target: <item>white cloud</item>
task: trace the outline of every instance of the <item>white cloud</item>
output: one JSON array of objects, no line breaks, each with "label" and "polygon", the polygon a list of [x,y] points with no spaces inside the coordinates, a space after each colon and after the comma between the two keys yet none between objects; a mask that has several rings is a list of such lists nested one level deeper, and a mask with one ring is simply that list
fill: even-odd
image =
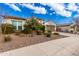
[{"label": "white cloud", "polygon": [[57,13],[55,12],[51,12],[53,13],[49,13],[49,15],[52,15]]},{"label": "white cloud", "polygon": [[46,3],[39,3],[45,6],[48,4]]},{"label": "white cloud", "polygon": [[45,3],[41,5],[47,5],[52,8],[49,9],[52,10],[53,10],[58,14],[62,16],[70,17],[72,13],[71,11],[67,11],[65,8],[64,4],[62,3]]},{"label": "white cloud", "polygon": [[64,10],[62,11],[59,12],[59,10],[57,13],[63,16],[70,17],[72,13],[69,11]]},{"label": "white cloud", "polygon": [[74,4],[76,3],[69,3],[67,9],[73,11],[77,11],[78,6],[76,5]]},{"label": "white cloud", "polygon": [[45,8],[40,6],[40,7],[32,5],[33,4],[23,4],[25,3],[21,4],[21,5],[33,10],[34,10],[34,13],[41,14],[46,14],[47,12]]},{"label": "white cloud", "polygon": [[[56,13],[62,16],[69,17],[72,15],[73,11],[77,11],[79,14],[79,7],[74,3],[70,3],[65,7],[64,3],[39,3],[41,4],[45,6],[46,6],[46,5],[50,7],[50,10],[52,10],[52,13],[49,14],[52,15],[53,13],[54,10],[55,12]],[[20,5],[28,8],[33,10],[34,12],[35,13],[40,14],[44,14],[48,13],[46,9],[44,8],[46,7],[38,6],[34,6],[34,3],[30,4],[31,3],[19,3]],[[17,11],[21,11],[21,9],[17,6],[14,4],[4,3],[10,6],[9,7]]]},{"label": "white cloud", "polygon": [[79,5],[76,5],[75,3],[71,3],[69,4],[67,9],[73,11],[77,11],[75,12],[79,13]]},{"label": "white cloud", "polygon": [[16,11],[21,11],[21,9],[14,4],[4,3],[7,5],[11,8]]}]

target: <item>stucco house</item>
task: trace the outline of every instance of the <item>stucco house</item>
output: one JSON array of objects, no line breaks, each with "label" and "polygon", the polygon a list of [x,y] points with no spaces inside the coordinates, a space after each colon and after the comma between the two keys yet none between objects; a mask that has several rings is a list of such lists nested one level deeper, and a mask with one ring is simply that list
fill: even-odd
[{"label": "stucco house", "polygon": [[74,33],[75,29],[74,28],[74,24],[62,24],[64,25],[59,25],[58,27],[59,31],[66,32],[70,32]]},{"label": "stucco house", "polygon": [[2,24],[7,24],[5,23],[10,24],[11,24],[15,26],[16,30],[23,30],[24,28],[25,23],[26,25],[26,21],[32,20],[32,18],[36,19],[37,22],[43,25],[44,21],[41,19],[34,17],[28,18],[26,19],[18,17],[12,16],[4,16],[0,15],[3,17],[2,22]]},{"label": "stucco house", "polygon": [[56,30],[57,26],[56,23],[52,22],[53,21],[49,21],[44,24],[45,26],[45,30],[57,31]]},{"label": "stucco house", "polygon": [[32,18],[36,19],[37,22],[45,26],[45,30],[57,31],[56,30],[56,24],[54,22],[50,21],[46,22],[43,20],[39,18],[33,17],[25,19],[23,18],[12,16],[1,16],[3,17],[2,24],[7,24],[5,23],[10,24],[11,24],[15,26],[16,30],[23,30],[24,28],[25,23],[26,25],[26,21],[32,20]]}]

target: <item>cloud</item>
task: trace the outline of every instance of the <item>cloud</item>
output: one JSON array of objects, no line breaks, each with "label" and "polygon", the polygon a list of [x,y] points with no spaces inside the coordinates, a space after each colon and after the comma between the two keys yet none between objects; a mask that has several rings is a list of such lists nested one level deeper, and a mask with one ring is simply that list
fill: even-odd
[{"label": "cloud", "polygon": [[28,4],[22,3],[24,4],[19,4],[21,5],[33,10],[34,10],[34,13],[41,14],[46,14],[47,12],[45,8],[40,6],[38,7],[39,6],[35,6],[32,4]]},{"label": "cloud", "polygon": [[44,6],[48,5],[50,8],[51,6],[50,10],[54,10],[57,14],[62,15],[60,16],[70,17],[72,13],[71,11],[67,11],[65,8],[64,3],[45,3],[41,5],[46,5]]},{"label": "cloud", "polygon": [[63,16],[70,17],[72,13],[72,12],[64,10],[62,11],[58,11],[57,13]]},{"label": "cloud", "polygon": [[[55,12],[55,13],[60,15],[63,16],[67,17],[71,17],[71,16],[73,12],[73,11],[77,11],[79,14],[79,6],[78,6],[74,3],[68,3],[68,5],[66,5],[63,3],[39,3],[45,6],[49,6],[51,11],[53,12],[49,14],[52,15],[54,10]],[[48,12],[46,8],[41,6],[35,6],[34,3],[19,3],[19,5],[20,5],[27,8],[31,9],[35,12],[33,13],[40,14],[47,14]],[[9,7],[13,9],[13,10],[20,11],[22,10],[19,8],[19,7],[12,3],[11,4],[7,3],[4,4],[9,5]]]},{"label": "cloud", "polygon": [[39,3],[45,6],[48,4],[46,3]]},{"label": "cloud", "polygon": [[55,12],[51,12],[53,13],[49,13],[49,15],[52,15],[57,13]]},{"label": "cloud", "polygon": [[14,4],[4,3],[7,5],[11,8],[16,11],[21,11],[21,9]]},{"label": "cloud", "polygon": [[79,15],[79,5],[77,5],[74,3],[69,3],[67,9],[72,11],[76,11]]},{"label": "cloud", "polygon": [[67,9],[73,11],[77,11],[78,6],[74,3],[69,3]]}]

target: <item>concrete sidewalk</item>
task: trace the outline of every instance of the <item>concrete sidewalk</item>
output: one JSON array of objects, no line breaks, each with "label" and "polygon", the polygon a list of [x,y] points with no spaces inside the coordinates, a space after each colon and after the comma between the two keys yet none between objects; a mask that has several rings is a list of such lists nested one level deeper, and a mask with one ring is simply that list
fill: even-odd
[{"label": "concrete sidewalk", "polygon": [[59,55],[63,56],[64,55],[68,56],[73,55],[79,55],[79,35],[66,33],[59,33],[63,35],[70,36],[68,37],[55,40],[48,41],[46,42],[33,45],[30,46],[17,49],[6,52],[0,53],[0,55],[5,56],[44,56],[42,55],[47,56],[55,56]]}]

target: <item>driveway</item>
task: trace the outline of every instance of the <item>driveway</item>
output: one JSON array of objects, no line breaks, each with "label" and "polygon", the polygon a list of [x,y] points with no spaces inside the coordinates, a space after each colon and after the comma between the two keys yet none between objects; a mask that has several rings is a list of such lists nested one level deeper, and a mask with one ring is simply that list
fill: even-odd
[{"label": "driveway", "polygon": [[7,56],[70,56],[75,55],[75,56],[79,55],[79,35],[66,33],[59,33],[63,35],[69,36],[69,37],[58,39],[57,40],[53,40],[42,43],[37,44],[25,47],[13,50],[1,53],[0,54],[0,55]]}]

